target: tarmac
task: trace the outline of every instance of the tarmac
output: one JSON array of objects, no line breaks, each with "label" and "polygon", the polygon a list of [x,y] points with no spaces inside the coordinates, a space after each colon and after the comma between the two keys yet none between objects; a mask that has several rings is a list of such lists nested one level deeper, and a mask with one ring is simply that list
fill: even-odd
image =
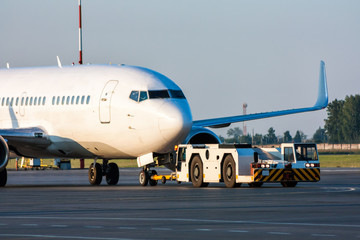
[{"label": "tarmac", "polygon": [[[321,169],[321,182],[315,183],[300,183],[294,188],[284,188],[279,184],[265,184],[260,188],[251,188],[243,184],[241,188],[227,189],[222,183],[210,185],[206,188],[193,188],[191,183],[183,183],[169,182],[164,185],[141,187],[138,182],[139,169],[135,168],[120,169],[120,180],[117,186],[107,186],[105,181],[99,186],[90,186],[87,179],[87,170],[49,170],[27,171],[8,171],[8,185],[4,188],[0,188],[0,239],[153,239],[304,239],[360,239],[360,169]],[[166,170],[157,169],[159,173]]]}]

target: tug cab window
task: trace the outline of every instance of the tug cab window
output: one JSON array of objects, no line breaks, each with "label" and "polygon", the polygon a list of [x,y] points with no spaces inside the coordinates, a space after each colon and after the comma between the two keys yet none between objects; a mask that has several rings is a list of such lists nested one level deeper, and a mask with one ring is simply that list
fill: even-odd
[{"label": "tug cab window", "polygon": [[300,145],[295,145],[295,148],[297,160],[304,161],[314,161],[318,160],[318,157],[315,145],[313,144],[298,144]]},{"label": "tug cab window", "polygon": [[285,147],[284,150],[284,160],[290,162],[294,162],[294,157],[293,148],[291,147]]}]

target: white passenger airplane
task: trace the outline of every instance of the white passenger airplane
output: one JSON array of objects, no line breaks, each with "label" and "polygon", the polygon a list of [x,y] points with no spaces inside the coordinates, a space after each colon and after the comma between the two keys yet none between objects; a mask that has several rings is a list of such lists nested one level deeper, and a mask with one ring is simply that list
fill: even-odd
[{"label": "white passenger airplane", "polygon": [[[103,176],[106,176],[107,183],[111,185],[118,183],[119,173],[116,163],[108,163],[109,159],[137,158],[139,167],[143,167],[147,177],[152,174],[148,167],[154,166],[154,157],[157,157],[157,163],[173,168],[171,158],[174,146],[180,143],[220,143],[218,136],[205,127],[225,127],[234,122],[238,122],[323,109],[328,105],[328,96],[324,62],[321,61],[320,67],[319,90],[317,101],[313,107],[228,117],[193,121],[189,105],[181,89],[167,77],[155,71],[140,67],[124,65],[89,65],[58,67],[16,68],[0,69],[0,186],[5,186],[7,179],[6,168],[10,152],[20,156],[35,158],[91,158],[95,160],[89,170],[89,182],[94,185],[100,184]],[[103,159],[103,164],[96,163],[96,159]]]}]

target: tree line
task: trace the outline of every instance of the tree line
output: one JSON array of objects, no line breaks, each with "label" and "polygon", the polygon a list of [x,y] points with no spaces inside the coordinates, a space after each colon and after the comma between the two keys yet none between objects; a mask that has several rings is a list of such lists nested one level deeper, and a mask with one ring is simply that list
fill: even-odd
[{"label": "tree line", "polygon": [[351,96],[345,96],[345,100],[338,100],[336,99],[330,103],[327,108],[327,119],[324,120],[325,124],[324,128],[319,127],[313,135],[311,139],[307,139],[307,137],[301,130],[297,130],[295,135],[293,138],[288,130],[281,135],[276,136],[274,127],[268,128],[268,133],[264,135],[260,134],[249,135],[243,135],[242,130],[238,127],[232,128],[227,131],[227,138],[219,136],[223,143],[251,143],[255,145],[264,145],[284,143],[295,142],[306,142],[308,141],[318,143],[360,143],[360,95]]},{"label": "tree line", "polygon": [[223,137],[220,135],[219,137],[223,143],[250,143],[256,145],[266,145],[284,143],[299,142],[303,142],[307,141],[307,137],[302,131],[298,130],[293,138],[289,131],[285,131],[282,135],[277,136],[273,127],[268,128],[268,133],[264,135],[260,134],[255,134],[252,136],[249,134],[243,136],[243,131],[238,127],[228,129],[227,134],[228,138]]},{"label": "tree line", "polygon": [[336,99],[330,103],[327,108],[328,117],[325,121],[325,128],[329,143],[360,143],[360,95],[356,95],[354,96],[350,95],[345,97],[345,100],[338,100]]}]

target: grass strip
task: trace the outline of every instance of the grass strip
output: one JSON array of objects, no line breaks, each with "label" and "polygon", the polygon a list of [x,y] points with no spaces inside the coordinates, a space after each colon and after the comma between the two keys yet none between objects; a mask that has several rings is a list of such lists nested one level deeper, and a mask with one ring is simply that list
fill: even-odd
[{"label": "grass strip", "polygon": [[[319,159],[320,157],[320,165],[322,168],[333,167],[356,168],[360,168],[360,154],[320,154]],[[130,168],[137,167],[136,159],[118,159],[114,160],[110,160],[109,162],[114,162],[121,168]],[[54,159],[42,159],[42,166],[53,167],[58,167],[54,165]],[[71,161],[71,168],[75,169],[80,168],[80,159],[75,159]],[[7,168],[11,169],[15,169],[15,159],[11,159],[8,164]],[[84,166],[85,168],[89,168],[90,164],[95,161],[91,159],[85,159]],[[21,165],[21,159],[19,159],[18,164]],[[102,163],[102,161],[100,160],[97,162]]]}]

